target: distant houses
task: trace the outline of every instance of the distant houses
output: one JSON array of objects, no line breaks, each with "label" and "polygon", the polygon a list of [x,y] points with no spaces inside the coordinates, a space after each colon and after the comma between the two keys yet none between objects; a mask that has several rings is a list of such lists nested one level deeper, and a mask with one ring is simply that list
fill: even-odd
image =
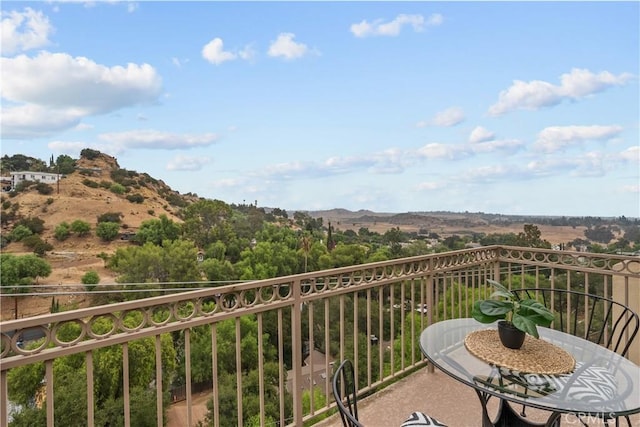
[{"label": "distant houses", "polygon": [[[62,176],[62,175],[55,173],[40,172],[30,171],[20,171],[16,172],[10,172],[11,178],[11,189],[15,189],[18,184],[25,181],[42,182],[42,183],[53,184],[58,182]],[[3,189],[5,189],[5,186],[3,182]]]}]

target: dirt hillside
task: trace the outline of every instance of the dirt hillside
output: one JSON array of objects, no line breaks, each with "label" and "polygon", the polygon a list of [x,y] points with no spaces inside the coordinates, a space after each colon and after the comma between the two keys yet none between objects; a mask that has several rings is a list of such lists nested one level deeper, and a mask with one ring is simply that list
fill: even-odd
[{"label": "dirt hillside", "polygon": [[[104,267],[104,261],[97,256],[102,253],[111,254],[118,248],[131,243],[119,237],[111,242],[105,242],[94,235],[98,216],[110,212],[121,214],[121,235],[133,232],[145,221],[165,215],[176,222],[182,222],[176,215],[180,208],[169,203],[194,199],[176,192],[163,182],[152,178],[146,174],[126,170],[128,192],[120,195],[110,191],[109,186],[116,183],[111,175],[113,171],[123,171],[113,157],[101,154],[91,161],[81,157],[76,164],[78,170],[60,179],[59,184],[52,184],[53,193],[42,195],[32,187],[12,197],[5,193],[2,197],[3,215],[15,209],[16,218],[39,218],[44,221],[44,231],[40,237],[54,246],[53,250],[47,253],[45,258],[52,266],[52,275],[39,280],[40,285],[56,285],[58,290],[74,290],[69,285],[80,285],[82,276],[88,271],[93,270],[99,274],[102,283],[114,282],[113,274]],[[62,242],[54,238],[54,229],[62,222],[70,223],[77,219],[85,221],[92,226],[91,236],[83,237],[72,236]],[[20,298],[19,316],[24,317],[49,312],[51,297]],[[14,314],[14,298],[6,297],[0,300],[2,319],[12,318]],[[32,252],[19,242],[13,242],[1,250],[5,253],[26,254]],[[60,305],[74,304],[80,306],[84,303],[83,299],[70,296],[60,298]],[[126,197],[137,193],[144,198],[142,203],[131,202]],[[16,220],[3,224],[3,234],[9,234]],[[90,181],[94,183],[95,189],[87,185]]]}]

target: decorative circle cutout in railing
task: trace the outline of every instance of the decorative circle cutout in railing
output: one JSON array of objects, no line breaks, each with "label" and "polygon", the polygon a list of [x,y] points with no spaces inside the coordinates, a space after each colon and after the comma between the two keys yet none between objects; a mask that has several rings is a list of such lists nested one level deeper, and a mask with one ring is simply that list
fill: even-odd
[{"label": "decorative circle cutout in railing", "polygon": [[51,341],[55,344],[61,347],[67,347],[75,344],[83,340],[86,335],[87,325],[79,319],[75,319],[55,324],[51,330]]}]

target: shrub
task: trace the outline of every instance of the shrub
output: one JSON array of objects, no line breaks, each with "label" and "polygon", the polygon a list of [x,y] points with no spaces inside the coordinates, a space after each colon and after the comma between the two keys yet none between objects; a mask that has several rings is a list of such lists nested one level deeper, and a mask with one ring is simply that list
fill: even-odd
[{"label": "shrub", "polygon": [[111,187],[112,183],[104,180],[100,182],[99,186],[103,188],[108,189]]},{"label": "shrub", "polygon": [[54,236],[57,240],[62,241],[66,240],[70,235],[71,231],[70,226],[67,222],[63,222],[56,226],[54,232]]},{"label": "shrub", "polygon": [[28,217],[30,218],[21,219],[15,226],[23,225],[31,230],[33,234],[41,234],[44,230],[44,222],[42,219],[35,217]]},{"label": "shrub", "polygon": [[53,249],[53,246],[47,242],[43,241],[39,235],[32,235],[23,239],[23,244],[27,247],[31,249],[36,255],[43,256],[45,252]]},{"label": "shrub", "polygon": [[120,223],[120,219],[122,215],[120,212],[107,212],[97,217],[99,218],[97,220],[98,223],[109,222],[116,223]]},{"label": "shrub", "polygon": [[96,271],[90,270],[83,275],[81,279],[82,284],[84,284],[87,291],[91,291],[96,288],[95,287],[100,281],[100,277]]},{"label": "shrub", "polygon": [[32,235],[34,234],[29,228],[24,225],[16,225],[12,231],[11,230],[10,237],[11,241],[20,241],[27,237]]},{"label": "shrub", "polygon": [[82,220],[76,220],[71,223],[71,230],[79,236],[84,236],[89,234],[91,229],[90,224]]},{"label": "shrub", "polygon": [[126,198],[131,202],[140,204],[144,202],[145,198],[141,195],[137,193],[135,194],[127,195]]},{"label": "shrub", "polygon": [[[47,250],[48,251],[53,250],[53,246],[49,243],[44,241],[41,240],[35,244],[33,248],[33,252],[38,255],[40,256],[44,256]],[[35,236],[38,237],[40,236]]]},{"label": "shrub", "polygon": [[155,211],[152,209],[150,209],[146,212],[150,215],[153,216],[155,215]]},{"label": "shrub", "polygon": [[2,209],[7,209],[11,206],[11,202],[7,200],[8,201],[3,201],[2,205]]},{"label": "shrub", "polygon": [[100,185],[96,182],[92,180],[88,179],[85,179],[81,182],[86,186],[92,188],[98,188]]},{"label": "shrub", "polygon": [[52,198],[48,198],[46,201],[47,204],[50,205],[54,202],[54,199]]},{"label": "shrub", "polygon": [[114,193],[120,195],[125,193],[126,192],[126,188],[122,185],[118,183],[115,183],[110,186],[109,190]]},{"label": "shrub", "polygon": [[12,193],[19,193],[27,190],[32,186],[36,184],[34,181],[25,180],[17,184]]},{"label": "shrub", "polygon": [[183,198],[177,194],[173,193],[175,194],[168,194],[164,195],[164,198],[170,205],[178,207],[185,207],[187,204]]},{"label": "shrub", "polygon": [[35,235],[31,234],[31,235],[24,237],[21,241],[27,248],[32,249],[38,244],[43,241],[39,235]]},{"label": "shrub", "polygon": [[110,241],[114,240],[117,236],[119,231],[120,226],[118,223],[110,222],[100,222],[96,229],[96,235],[105,241]]},{"label": "shrub", "polygon": [[135,171],[130,171],[126,169],[117,169],[112,171],[110,175],[112,180],[124,186],[133,186],[138,182],[134,178],[140,175]]},{"label": "shrub", "polygon": [[90,160],[92,160],[98,157],[101,153],[100,151],[87,148],[81,150],[80,155],[83,158]]},{"label": "shrub", "polygon": [[51,194],[53,191],[53,187],[50,185],[45,183],[39,182],[35,185],[35,187],[39,194],[46,195]]}]

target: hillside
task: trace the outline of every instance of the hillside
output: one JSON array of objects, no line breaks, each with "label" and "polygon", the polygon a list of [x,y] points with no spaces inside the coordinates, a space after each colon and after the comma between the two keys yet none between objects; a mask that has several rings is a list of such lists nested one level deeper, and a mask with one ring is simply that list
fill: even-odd
[{"label": "hillside", "polygon": [[[79,218],[95,226],[99,215],[109,212],[121,213],[121,231],[135,231],[143,221],[156,218],[163,214],[178,222],[176,214],[179,208],[170,204],[169,200],[179,200],[186,205],[188,198],[174,191],[162,181],[156,180],[145,174],[121,169],[114,158],[101,153],[97,158],[90,160],[81,157],[77,162],[77,171],[62,178],[57,185],[53,184],[53,192],[47,195],[39,194],[33,187],[19,193],[14,197],[3,196],[3,203],[18,204],[17,217],[37,217],[44,220],[45,230],[42,237],[49,240],[58,250],[74,249],[78,242],[69,241],[55,242],[53,235],[55,227],[63,221],[71,222]],[[126,175],[120,182],[125,182],[128,193],[116,194],[107,188],[117,182],[112,178],[113,171],[121,171],[120,175]],[[127,197],[135,194],[142,196],[144,200],[140,203],[130,202]],[[91,245],[98,243],[96,238],[86,244]],[[94,183],[98,188],[87,186],[89,182]]]},{"label": "hillside", "polygon": [[329,221],[336,230],[352,230],[356,232],[361,228],[366,228],[374,232],[383,233],[392,227],[396,227],[405,232],[433,232],[444,238],[454,235],[464,236],[476,233],[494,234],[518,233],[523,231],[524,224],[535,224],[541,232],[542,238],[555,245],[572,241],[578,238],[585,239],[584,232],[588,227],[582,218],[559,218],[478,213],[434,212],[382,213],[361,210],[356,212],[340,209],[333,210],[311,211],[306,212],[313,218],[322,218],[326,226]]},{"label": "hillside", "polygon": [[[121,213],[121,234],[133,232],[145,221],[165,215],[176,222],[182,221],[176,216],[180,207],[197,198],[190,196],[180,195],[163,182],[143,173],[121,169],[115,158],[101,154],[93,159],[79,158],[76,171],[63,177],[58,184],[52,184],[53,192],[46,195],[40,194],[33,186],[11,198],[6,192],[2,196],[2,215],[15,215],[16,220],[20,218],[39,218],[45,222],[42,239],[52,244],[54,249],[46,254],[46,260],[51,264],[53,271],[49,277],[39,280],[40,284],[61,286],[81,283],[81,278],[89,269],[98,272],[102,283],[114,282],[114,278],[111,272],[104,267],[104,261],[97,256],[103,252],[109,254],[130,242],[119,238],[111,242],[105,242],[95,236],[94,232],[98,216],[110,212]],[[72,236],[63,242],[54,238],[55,227],[63,222],[70,223],[77,219],[85,221],[92,226],[92,236],[82,237]],[[39,298],[20,305],[19,314],[25,316],[47,312],[51,298]],[[2,252],[18,254],[31,253],[19,241],[7,245]],[[108,187],[116,183],[112,175],[130,191],[123,194],[114,194]],[[7,318],[7,309],[13,311],[13,304],[2,304],[2,319]],[[73,302],[82,306],[83,300],[68,297],[61,300],[61,304]],[[142,203],[131,202],[126,197],[135,194],[143,196]],[[8,234],[13,227],[14,220],[3,224],[2,232]]]}]

